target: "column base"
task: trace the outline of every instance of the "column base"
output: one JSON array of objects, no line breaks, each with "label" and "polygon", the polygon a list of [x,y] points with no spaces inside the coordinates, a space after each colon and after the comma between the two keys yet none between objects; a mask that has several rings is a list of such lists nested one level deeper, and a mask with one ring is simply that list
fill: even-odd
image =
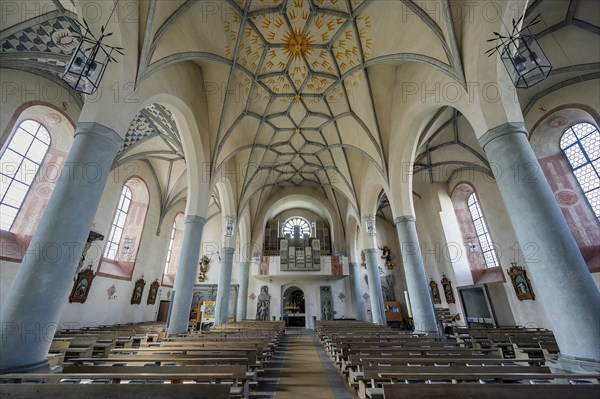
[{"label": "column base", "polygon": [[559,354],[557,360],[547,360],[546,365],[550,368],[552,373],[578,373],[582,374],[587,373],[600,373],[600,361],[592,359],[569,356]]},{"label": "column base", "polygon": [[50,370],[49,364],[47,359],[40,362],[28,365],[13,367],[4,367],[0,368],[0,374],[18,373],[41,372],[39,373],[49,372]]}]

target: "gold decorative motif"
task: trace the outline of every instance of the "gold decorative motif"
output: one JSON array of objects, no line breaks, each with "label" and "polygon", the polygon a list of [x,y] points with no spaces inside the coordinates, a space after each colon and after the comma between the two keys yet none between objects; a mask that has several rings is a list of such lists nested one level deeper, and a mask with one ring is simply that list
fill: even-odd
[{"label": "gold decorative motif", "polygon": [[[371,17],[360,14],[353,16],[351,12],[359,7],[363,0],[342,1],[338,0],[289,0],[282,9],[279,5],[284,4],[279,0],[237,0],[240,10],[226,4],[224,27],[227,39],[225,55],[230,58],[235,57],[234,62],[247,71],[237,69],[233,72],[241,86],[253,85],[253,79],[247,73],[254,75],[265,90],[252,94],[253,99],[268,100],[272,94],[278,95],[277,101],[281,103],[300,100],[297,95],[311,94],[303,97],[305,104],[314,104],[325,100],[318,95],[326,94],[327,101],[337,101],[358,89],[365,78],[360,68],[368,58],[372,44],[369,36],[372,25]],[[251,11],[264,10],[250,16],[246,22],[238,13],[245,7]],[[313,11],[311,4],[318,6]],[[330,74],[332,78],[323,77]],[[344,75],[344,80],[338,80]],[[243,90],[247,95],[249,90]]]}]

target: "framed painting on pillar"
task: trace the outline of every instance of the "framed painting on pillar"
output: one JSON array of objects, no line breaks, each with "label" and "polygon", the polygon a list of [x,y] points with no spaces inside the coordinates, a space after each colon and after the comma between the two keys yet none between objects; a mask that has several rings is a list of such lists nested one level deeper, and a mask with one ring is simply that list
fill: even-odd
[{"label": "framed painting on pillar", "polygon": [[521,300],[535,300],[535,295],[531,286],[531,284],[526,274],[525,269],[517,265],[513,262],[510,269],[506,269],[511,279],[518,299]]},{"label": "framed painting on pillar", "polygon": [[432,298],[434,304],[441,304],[441,300],[439,291],[437,283],[432,278],[429,284],[430,289]]},{"label": "framed painting on pillar", "polygon": [[131,300],[131,304],[140,304],[146,282],[142,277],[135,282],[135,285],[133,291]]},{"label": "framed painting on pillar", "polygon": [[90,267],[78,273],[76,278],[74,279],[74,283],[72,291],[69,297],[69,302],[85,303],[91,287],[92,282],[95,277],[95,273],[93,271]]}]

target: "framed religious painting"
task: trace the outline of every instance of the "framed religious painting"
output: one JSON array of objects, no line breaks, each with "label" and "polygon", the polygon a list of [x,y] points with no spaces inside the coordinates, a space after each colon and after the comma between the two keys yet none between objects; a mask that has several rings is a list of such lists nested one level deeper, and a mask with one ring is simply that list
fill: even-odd
[{"label": "framed religious painting", "polygon": [[454,304],[455,300],[450,280],[444,275],[443,274],[441,282],[447,303],[450,304]]},{"label": "framed religious painting", "polygon": [[140,277],[135,283],[135,285],[133,291],[131,300],[131,304],[140,304],[146,283],[144,279]]},{"label": "framed religious painting", "polygon": [[441,304],[441,300],[439,291],[437,283],[432,278],[429,284],[430,289],[432,298],[434,304]]},{"label": "framed religious painting", "polygon": [[521,300],[535,300],[535,295],[531,286],[531,284],[526,274],[525,269],[517,265],[513,262],[510,269],[506,269],[511,279],[518,299]]},{"label": "framed religious painting", "polygon": [[69,297],[69,302],[85,303],[91,287],[92,282],[96,275],[90,267],[78,273],[75,279],[71,294]]},{"label": "framed religious painting", "polygon": [[147,300],[147,304],[151,305],[155,304],[158,291],[160,285],[157,280],[151,284]]}]

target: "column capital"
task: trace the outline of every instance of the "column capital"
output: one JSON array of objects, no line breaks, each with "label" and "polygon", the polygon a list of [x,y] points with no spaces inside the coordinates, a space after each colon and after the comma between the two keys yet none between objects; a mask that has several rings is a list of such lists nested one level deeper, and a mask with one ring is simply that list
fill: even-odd
[{"label": "column capital", "polygon": [[74,137],[84,134],[92,134],[97,135],[108,141],[114,145],[119,150],[124,140],[121,136],[112,129],[100,124],[93,122],[78,122],[75,130]]},{"label": "column capital", "polygon": [[201,216],[195,215],[186,215],[185,217],[184,224],[199,224],[203,226],[206,222],[206,218]]},{"label": "column capital", "polygon": [[376,248],[367,248],[363,249],[363,250],[365,254],[374,253],[378,253],[379,250]]},{"label": "column capital", "polygon": [[397,225],[404,222],[415,222],[416,220],[415,216],[411,215],[403,215],[405,216],[400,216],[393,219],[393,223],[396,225]]},{"label": "column capital", "polygon": [[489,130],[478,139],[479,142],[483,150],[485,150],[485,146],[494,140],[500,137],[511,134],[524,134],[528,137],[528,133],[523,122],[508,122],[498,126]]},{"label": "column capital", "polygon": [[222,249],[222,254],[234,254],[235,252],[235,248],[231,247],[226,247],[225,245]]},{"label": "column capital", "polygon": [[349,261],[349,266],[352,267],[357,267],[359,266],[357,262],[351,261],[350,263]]}]

